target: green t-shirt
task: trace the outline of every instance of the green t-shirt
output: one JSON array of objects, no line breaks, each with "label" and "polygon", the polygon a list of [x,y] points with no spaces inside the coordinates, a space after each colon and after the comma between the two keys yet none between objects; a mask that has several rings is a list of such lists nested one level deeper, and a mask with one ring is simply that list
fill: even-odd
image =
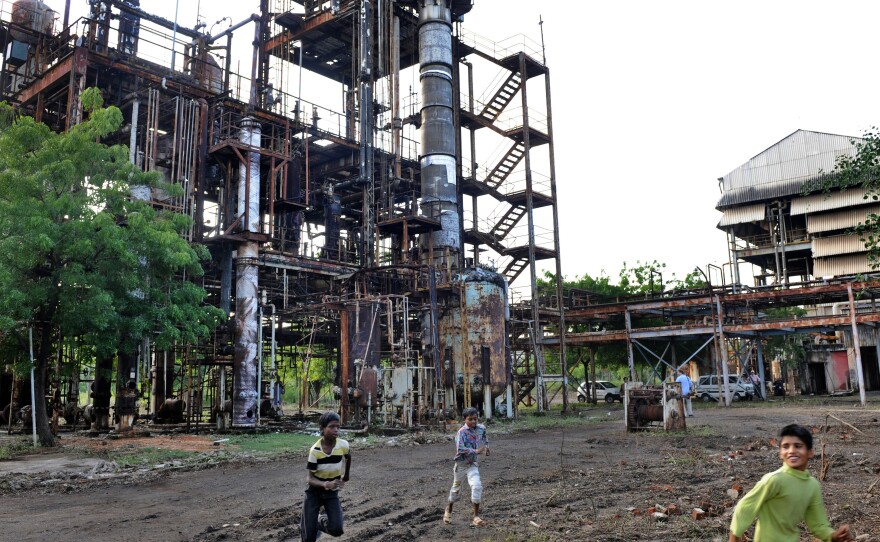
[{"label": "green t-shirt", "polygon": [[799,523],[805,521],[810,532],[814,536],[826,542],[830,541],[833,530],[827,518],[827,514],[823,503],[820,484],[808,471],[802,471],[783,465],[779,470],[764,475],[754,488],[745,495],[737,505],[731,523],[731,532],[737,536],[742,536],[757,516],[758,521],[755,531],[754,542],[797,542],[799,538]]}]

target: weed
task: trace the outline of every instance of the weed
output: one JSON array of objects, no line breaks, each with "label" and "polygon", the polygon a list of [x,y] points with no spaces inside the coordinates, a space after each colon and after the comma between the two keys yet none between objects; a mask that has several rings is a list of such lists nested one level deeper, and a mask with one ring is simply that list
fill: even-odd
[{"label": "weed", "polygon": [[644,437],[653,438],[660,438],[665,439],[677,437],[713,437],[718,436],[716,428],[712,426],[703,425],[692,428],[689,428],[685,431],[646,431],[642,433]]},{"label": "weed", "polygon": [[0,445],[0,460],[8,460],[20,455],[23,455],[33,450],[33,446],[30,440],[26,438],[23,438],[11,441],[4,444]]},{"label": "weed", "polygon": [[703,448],[687,448],[684,452],[678,451],[674,454],[667,454],[667,459],[674,465],[703,465],[707,460],[707,451]]},{"label": "weed", "polygon": [[[523,538],[522,534],[505,533],[501,539],[504,542],[547,542],[551,540],[549,536],[545,534],[530,534],[527,538]],[[493,539],[485,539],[488,541]]]},{"label": "weed", "polygon": [[122,448],[112,453],[112,459],[121,467],[141,466],[168,463],[175,461],[182,461],[196,457],[199,453],[177,450],[154,448],[138,448],[126,449]]}]

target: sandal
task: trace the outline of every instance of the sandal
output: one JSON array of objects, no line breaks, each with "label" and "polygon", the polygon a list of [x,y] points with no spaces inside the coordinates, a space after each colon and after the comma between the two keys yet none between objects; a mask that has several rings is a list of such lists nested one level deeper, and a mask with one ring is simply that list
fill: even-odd
[{"label": "sandal", "polygon": [[486,521],[477,516],[475,516],[472,521],[471,525],[475,527],[482,527],[487,525]]},{"label": "sandal", "polygon": [[451,524],[452,520],[451,512],[447,511],[444,511],[443,518],[443,522],[446,524]]}]

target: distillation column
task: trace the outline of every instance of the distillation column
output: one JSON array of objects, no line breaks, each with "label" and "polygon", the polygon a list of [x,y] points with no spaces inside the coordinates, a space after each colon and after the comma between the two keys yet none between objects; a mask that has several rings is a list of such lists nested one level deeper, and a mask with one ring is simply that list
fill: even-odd
[{"label": "distillation column", "polygon": [[451,10],[446,0],[421,1],[419,20],[419,38],[421,101],[421,189],[422,195],[421,214],[439,221],[442,229],[420,237],[422,263],[430,265],[452,267],[457,268],[460,249],[459,216],[456,185],[456,131],[454,126],[452,60],[452,35]]},{"label": "distillation column", "polygon": [[[236,262],[234,378],[232,425],[238,427],[256,426],[259,395],[258,390],[258,328],[260,324],[258,312],[258,258],[259,244],[250,237],[237,248]],[[243,119],[240,131],[240,140],[243,145],[250,147],[247,163],[239,164],[238,214],[242,219],[245,231],[252,235],[259,232],[260,157],[261,127],[252,117]]]}]

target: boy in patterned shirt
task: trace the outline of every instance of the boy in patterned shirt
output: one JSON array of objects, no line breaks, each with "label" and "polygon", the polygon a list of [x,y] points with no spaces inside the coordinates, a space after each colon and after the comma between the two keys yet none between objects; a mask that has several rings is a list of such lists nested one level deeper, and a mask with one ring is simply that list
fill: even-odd
[{"label": "boy in patterned shirt", "polygon": [[[308,487],[305,492],[300,528],[301,539],[305,542],[315,542],[321,531],[335,537],[343,535],[343,511],[337,493],[349,479],[351,460],[349,442],[338,437],[340,418],[335,412],[326,412],[320,417],[319,424],[322,438],[313,445],[309,452],[307,467],[308,471],[307,479]],[[322,505],[325,513],[319,515]]]},{"label": "boy in patterned shirt", "polygon": [[477,423],[478,419],[478,411],[472,407],[468,407],[462,413],[466,423],[458,431],[456,436],[457,452],[454,458],[454,479],[443,518],[444,523],[450,524],[454,502],[459,501],[462,480],[466,477],[471,490],[471,498],[474,516],[471,525],[479,527],[483,526],[487,523],[479,517],[482,488],[477,459],[480,454],[489,455],[489,445],[485,426]]}]

